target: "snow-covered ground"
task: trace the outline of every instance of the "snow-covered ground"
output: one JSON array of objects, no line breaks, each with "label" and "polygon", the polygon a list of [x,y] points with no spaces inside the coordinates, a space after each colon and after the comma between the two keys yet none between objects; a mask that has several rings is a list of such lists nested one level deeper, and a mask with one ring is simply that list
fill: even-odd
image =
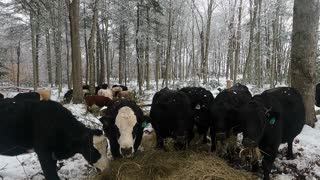
[{"label": "snow-covered ground", "polygon": [[[320,179],[320,122],[317,122],[315,128],[305,125],[301,133],[296,138],[294,142],[293,149],[296,159],[292,160],[287,160],[283,157],[286,150],[286,145],[281,145],[279,149],[280,152],[275,162],[275,167],[272,173],[273,179],[280,180],[303,179]],[[9,180],[31,179],[38,180],[43,179],[41,168],[35,153],[34,153],[14,157],[0,156],[0,179]],[[58,167],[62,168],[58,171],[59,175],[62,179],[90,179],[95,173],[82,156],[78,154],[69,159],[59,162]],[[89,127],[96,128],[101,128],[101,125],[98,119],[91,114],[86,112],[86,107],[82,104],[77,105],[71,104],[63,105],[70,110],[76,117],[80,121]],[[216,96],[219,92],[216,88],[225,86],[225,80],[221,79],[219,86],[213,80],[211,85],[206,87]],[[141,97],[144,104],[150,104],[155,90],[144,91],[145,96]],[[52,99],[60,102],[67,89],[63,87],[63,91],[59,98],[57,89],[52,89]],[[261,93],[263,90],[269,88],[266,86],[263,88],[257,88],[254,86],[249,85],[248,87],[253,94]],[[7,97],[13,97],[17,92],[2,91],[0,87],[0,93],[3,93]],[[182,83],[178,82],[170,88],[180,88],[190,83]],[[133,89],[138,89],[134,82],[128,85]],[[155,85],[152,83],[152,89],[155,89]],[[191,84],[199,85],[195,81]],[[316,117],[320,120],[320,116]],[[146,108],[147,111],[150,108]],[[316,110],[320,110],[318,107]]]}]

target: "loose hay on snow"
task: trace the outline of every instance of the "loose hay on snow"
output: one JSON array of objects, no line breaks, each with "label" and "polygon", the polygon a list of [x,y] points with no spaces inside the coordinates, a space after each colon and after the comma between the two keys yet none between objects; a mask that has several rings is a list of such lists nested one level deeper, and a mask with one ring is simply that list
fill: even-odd
[{"label": "loose hay on snow", "polygon": [[100,180],[141,180],[146,179],[150,180],[157,179],[170,179],[174,180],[187,179],[203,179],[207,180],[216,179],[257,179],[251,173],[231,168],[221,159],[213,154],[204,152],[198,153],[191,151],[170,152],[158,151],[152,151],[139,154],[131,159],[117,159],[111,162],[110,169],[104,172],[95,179]]}]

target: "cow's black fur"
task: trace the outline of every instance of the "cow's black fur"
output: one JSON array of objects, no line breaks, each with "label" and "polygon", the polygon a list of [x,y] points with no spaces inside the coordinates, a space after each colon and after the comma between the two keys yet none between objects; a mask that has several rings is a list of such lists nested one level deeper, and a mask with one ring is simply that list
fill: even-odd
[{"label": "cow's black fur", "polygon": [[203,142],[205,143],[207,140],[206,136],[209,128],[210,121],[210,117],[209,108],[213,102],[214,98],[214,97],[211,92],[201,87],[185,87],[179,90],[187,94],[190,99],[191,105],[191,107],[193,111],[193,116],[195,124],[197,131],[199,134],[203,134]]},{"label": "cow's black fur", "polygon": [[32,101],[40,101],[40,94],[36,92],[27,92],[25,93],[20,93],[15,96],[14,97],[15,100]]},{"label": "cow's black fur", "polygon": [[232,113],[229,113],[235,108],[240,107],[250,100],[252,96],[247,87],[239,83],[238,83],[228,89],[226,89],[219,93],[216,97],[210,108],[210,115],[211,119],[210,126],[210,133],[212,141],[212,145],[211,150],[213,151],[215,148],[215,140],[222,141],[231,136],[231,132],[238,133],[239,131],[240,122],[235,121]]},{"label": "cow's black fur", "polygon": [[301,96],[298,91],[293,88],[287,87],[279,87],[281,88],[276,88],[265,91],[260,95],[254,96],[246,105],[235,111],[237,120],[241,122],[241,128],[243,131],[243,145],[247,147],[255,147],[257,146],[261,149],[264,156],[263,159],[262,164],[264,172],[264,179],[269,179],[269,175],[280,144],[281,143],[288,143],[288,150],[287,157],[291,159],[293,158],[292,145],[293,140],[301,131],[305,122],[305,111],[302,97]]},{"label": "cow's black fur", "polygon": [[139,106],[135,103],[135,102],[124,99],[120,99],[115,101],[114,100],[113,104],[104,111],[104,116],[100,118],[101,123],[102,121],[104,131],[109,140],[112,155],[116,158],[121,157],[120,150],[120,146],[118,142],[118,138],[120,137],[120,133],[118,128],[115,124],[115,121],[118,114],[119,109],[126,106],[132,109],[137,119],[137,123],[134,127],[132,132],[134,137],[135,137],[134,148],[134,152],[136,152],[141,143],[143,132],[145,121],[143,113]]},{"label": "cow's black fur", "polygon": [[171,137],[175,139],[175,145],[176,149],[185,149],[187,144],[189,143],[194,136],[193,131],[194,121],[192,115],[191,103],[187,95],[183,91],[169,90],[168,88],[164,88],[155,94],[153,98],[150,112],[151,122],[157,136],[157,148],[164,148],[164,138]]},{"label": "cow's black fur", "polygon": [[81,153],[90,164],[95,163],[101,156],[99,152],[94,148],[92,140],[94,135],[101,135],[103,131],[97,130],[92,130],[87,128],[81,123],[75,119],[71,112],[58,103],[53,101],[21,101],[13,99],[6,99],[0,102],[0,151],[1,155],[14,156],[29,152],[26,150],[34,149],[38,156],[44,175],[47,180],[59,180],[56,164],[58,160],[66,159],[77,153]]},{"label": "cow's black fur", "polygon": [[73,95],[73,90],[72,89],[68,90],[64,95],[64,98],[63,99],[65,103],[70,103],[71,99],[72,101]]},{"label": "cow's black fur", "polygon": [[101,89],[108,89],[108,84],[102,84],[101,87]]},{"label": "cow's black fur", "polygon": [[122,91],[128,91],[128,87],[123,85],[113,85],[112,88],[117,87],[121,87],[122,89]]},{"label": "cow's black fur", "polygon": [[0,95],[0,99],[4,99],[4,96],[1,92]]},{"label": "cow's black fur", "polygon": [[315,100],[316,104],[315,105],[319,107],[320,107],[320,84],[319,82],[316,86]]}]

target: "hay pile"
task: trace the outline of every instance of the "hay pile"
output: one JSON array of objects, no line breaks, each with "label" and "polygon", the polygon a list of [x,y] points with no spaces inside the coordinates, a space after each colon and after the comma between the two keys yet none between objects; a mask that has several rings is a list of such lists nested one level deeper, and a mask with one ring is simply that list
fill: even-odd
[{"label": "hay pile", "polygon": [[182,179],[186,180],[203,179],[209,180],[214,179],[234,179],[257,179],[251,173],[234,169],[229,166],[221,159],[213,154],[204,152],[182,151],[165,152],[163,151],[150,151],[145,153],[137,154],[133,159],[118,159],[111,162],[110,169],[102,173],[95,178],[98,180],[144,180],[142,179],[150,180],[163,179],[178,180]]}]

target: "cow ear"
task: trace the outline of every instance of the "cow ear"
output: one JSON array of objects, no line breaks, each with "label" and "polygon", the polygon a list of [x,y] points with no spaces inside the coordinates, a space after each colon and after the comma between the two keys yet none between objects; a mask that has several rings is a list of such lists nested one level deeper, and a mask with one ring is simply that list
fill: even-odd
[{"label": "cow ear", "polygon": [[275,124],[277,119],[279,119],[280,113],[275,111],[271,111],[270,114],[269,118],[268,119],[269,124],[274,125]]},{"label": "cow ear", "polygon": [[104,127],[108,127],[110,125],[110,121],[109,123],[108,118],[104,117],[102,117],[99,119],[101,123],[102,123]]},{"label": "cow ear", "polygon": [[276,111],[272,110],[272,108],[268,109],[266,109],[265,114],[267,121],[269,124],[273,125],[275,124],[277,119],[280,117],[280,113]]},{"label": "cow ear", "polygon": [[151,122],[150,116],[145,115],[144,114],[143,119],[141,123],[141,126],[143,129],[147,127],[148,123],[152,123]]},{"label": "cow ear", "polygon": [[91,132],[93,135],[98,136],[104,135],[103,134],[103,132],[101,130],[97,129],[92,129]]}]

